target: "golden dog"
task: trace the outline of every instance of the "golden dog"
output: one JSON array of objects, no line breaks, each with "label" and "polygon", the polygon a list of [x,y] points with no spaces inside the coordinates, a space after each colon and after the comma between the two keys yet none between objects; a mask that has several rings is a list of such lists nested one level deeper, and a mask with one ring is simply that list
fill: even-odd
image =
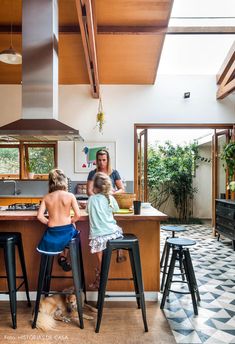
[{"label": "golden dog", "polygon": [[[67,289],[63,290],[72,294],[62,295],[55,295],[47,297],[40,301],[39,310],[36,327],[44,331],[54,329],[56,326],[56,320],[66,322],[70,322],[78,319],[76,297],[74,293],[74,287]],[[85,298],[84,293],[82,293],[82,306],[87,308],[93,312],[97,314],[97,309],[89,305],[84,302]],[[83,318],[89,320],[95,319],[91,316],[83,314]]]}]

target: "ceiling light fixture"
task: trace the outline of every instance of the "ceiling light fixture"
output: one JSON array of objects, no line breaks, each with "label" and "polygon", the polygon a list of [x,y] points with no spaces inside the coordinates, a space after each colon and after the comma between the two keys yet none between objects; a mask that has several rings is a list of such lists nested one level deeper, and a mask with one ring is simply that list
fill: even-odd
[{"label": "ceiling light fixture", "polygon": [[[11,39],[10,41],[10,45],[9,49],[4,50],[0,52],[0,61],[9,64],[22,64],[22,56],[21,54],[16,52],[13,47],[12,40],[12,22],[12,18],[11,19],[11,30],[10,35]],[[12,7],[11,5],[11,17],[12,17]],[[12,3],[10,4],[12,5]]]}]

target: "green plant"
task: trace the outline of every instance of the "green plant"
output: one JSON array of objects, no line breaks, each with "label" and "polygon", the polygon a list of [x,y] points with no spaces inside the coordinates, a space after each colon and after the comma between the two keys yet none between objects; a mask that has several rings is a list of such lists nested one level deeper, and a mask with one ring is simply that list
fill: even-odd
[{"label": "green plant", "polygon": [[28,173],[31,173],[32,172],[32,168],[30,164],[28,158],[25,162],[26,164],[26,168]]},{"label": "green plant", "polygon": [[223,150],[220,157],[225,162],[223,165],[228,174],[229,184],[233,179],[233,178],[235,171],[235,141],[230,141],[229,143],[224,145]]},{"label": "green plant", "polygon": [[197,190],[193,186],[193,175],[196,167],[196,162],[198,151],[196,144],[191,144],[184,146],[177,145],[175,146],[169,142],[167,142],[162,146],[151,147],[148,152],[148,177],[149,201],[158,208],[162,205],[166,203],[170,196],[172,196],[173,201],[179,215],[180,222],[185,222],[188,218],[192,216],[192,201],[194,194]]},{"label": "green plant", "polygon": [[99,101],[98,112],[96,116],[96,125],[99,129],[99,132],[102,133],[103,133],[103,128],[105,121],[105,117],[103,109],[102,101],[100,97]]},{"label": "green plant", "polygon": [[36,169],[35,163],[31,158],[30,162],[29,160],[26,160],[26,165],[28,173],[35,173],[35,167]]}]

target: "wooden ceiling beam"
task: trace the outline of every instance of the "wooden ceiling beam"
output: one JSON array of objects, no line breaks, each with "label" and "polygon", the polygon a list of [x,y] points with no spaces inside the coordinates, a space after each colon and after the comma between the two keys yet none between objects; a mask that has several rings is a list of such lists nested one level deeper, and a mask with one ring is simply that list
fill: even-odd
[{"label": "wooden ceiling beam", "polygon": [[[204,26],[198,27],[186,27],[176,26],[172,27],[150,26],[101,26],[94,26],[98,34],[143,34],[141,35],[147,34],[177,34],[175,35],[188,34],[235,34],[235,26],[228,27],[228,26],[224,27],[220,26],[208,27]],[[79,26],[71,25],[59,25],[59,33],[80,33],[80,29]],[[10,23],[8,24],[0,25],[0,34],[10,33]],[[22,34],[22,29],[21,25],[14,25],[12,31],[13,33],[18,34]],[[94,17],[94,11],[93,13],[93,19]]]},{"label": "wooden ceiling beam", "polygon": [[232,93],[235,89],[235,42],[234,42],[227,55],[223,63],[217,76],[217,84],[219,84],[219,88],[218,88],[216,96],[218,100],[225,98],[228,95]]},{"label": "wooden ceiling beam", "polygon": [[94,23],[92,11],[92,7],[91,0],[76,0],[76,5],[81,35],[83,46],[88,74],[89,79],[91,86],[92,96],[95,98],[99,98],[99,82],[97,62],[96,45],[95,38]]},{"label": "wooden ceiling beam", "polygon": [[156,26],[98,26],[97,28],[98,34],[179,34],[235,34],[235,26],[227,27],[223,27],[219,26],[209,27],[202,26],[198,27],[194,26],[190,27],[174,26],[170,27]]},{"label": "wooden ceiling beam", "polygon": [[235,79],[234,79],[228,83],[224,86],[223,87],[219,87],[218,91],[217,92],[217,99],[219,100],[223,99],[230,94],[235,90]]},{"label": "wooden ceiling beam", "polygon": [[222,99],[224,98],[235,90],[235,59],[233,63],[230,67],[222,82],[217,91],[217,95],[216,96],[218,100]]},{"label": "wooden ceiling beam", "polygon": [[235,40],[227,55],[217,75],[217,84],[221,84],[227,73],[229,69],[235,60]]}]

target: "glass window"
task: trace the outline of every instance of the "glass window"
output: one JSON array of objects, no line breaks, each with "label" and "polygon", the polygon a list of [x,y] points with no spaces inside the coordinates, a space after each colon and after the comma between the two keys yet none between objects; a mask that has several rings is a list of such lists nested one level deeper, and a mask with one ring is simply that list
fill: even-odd
[{"label": "glass window", "polygon": [[54,168],[55,164],[54,157],[54,147],[28,147],[28,155],[30,172],[37,174],[48,174],[50,170]]},{"label": "glass window", "polygon": [[19,147],[2,147],[1,145],[0,150],[0,175],[6,175],[6,179],[11,177],[15,178],[19,178],[20,170],[20,160]]},{"label": "glass window", "polygon": [[0,144],[0,178],[9,179],[26,179],[30,178],[37,179],[47,179],[50,170],[56,167],[57,163],[57,143],[55,142],[48,143],[38,142],[20,142],[22,143],[6,144]]}]

